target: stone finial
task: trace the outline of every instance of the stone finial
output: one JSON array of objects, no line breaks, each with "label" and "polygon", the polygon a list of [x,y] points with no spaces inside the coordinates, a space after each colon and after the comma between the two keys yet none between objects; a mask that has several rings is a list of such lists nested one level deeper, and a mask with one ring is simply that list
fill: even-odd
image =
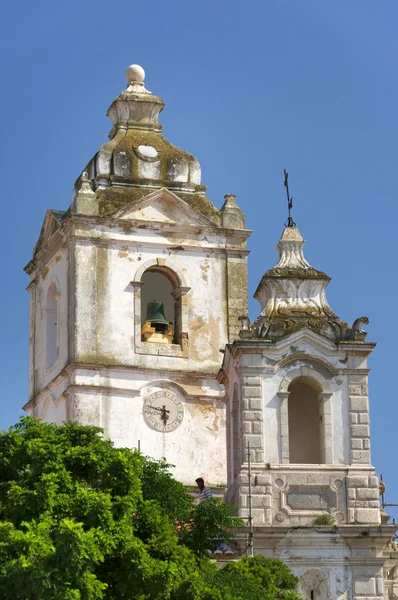
[{"label": "stone finial", "polygon": [[245,217],[237,204],[235,194],[226,194],[224,197],[225,201],[221,209],[222,223],[223,227],[232,228],[245,229]]},{"label": "stone finial", "polygon": [[72,203],[72,213],[86,215],[94,215],[98,214],[98,202],[96,198],[96,195],[91,186],[87,171],[83,171],[75,186]]},{"label": "stone finial", "polygon": [[303,249],[305,242],[300,233],[297,227],[286,227],[283,232],[280,240],[277,246],[277,250],[279,250],[280,255],[278,263],[275,268],[294,269],[300,268],[301,269],[310,269],[311,265],[306,260],[304,256]]},{"label": "stone finial", "polygon": [[225,194],[224,199],[225,199],[224,206],[225,207],[235,207],[237,206],[236,199],[236,194]]},{"label": "stone finial", "polygon": [[305,242],[297,227],[285,227],[277,247],[280,255],[277,265],[265,273],[260,282],[254,295],[261,305],[261,313],[250,329],[254,336],[261,339],[266,339],[275,341],[303,328],[308,329],[335,342],[349,341],[362,343],[365,339],[366,333],[362,327],[370,322],[367,317],[359,317],[351,327],[334,313],[327,302],[326,289],[330,279],[327,274],[312,267],[304,257],[303,249]]},{"label": "stone finial", "polygon": [[344,330],[349,326],[338,319],[329,306],[326,297],[326,288],[330,280],[326,273],[314,269],[306,260],[303,253],[304,241],[297,227],[286,227],[277,246],[280,255],[277,265],[265,273],[255,293],[255,298],[261,303],[261,314],[253,325],[253,330],[259,338],[275,340],[303,327],[311,329],[324,336],[334,340],[341,339]]},{"label": "stone finial", "polygon": [[87,166],[93,191],[98,192],[99,202],[107,206],[106,211],[113,212],[113,191],[107,189],[112,187],[119,188],[118,195],[121,203],[131,202],[131,187],[132,183],[136,194],[141,194],[137,188],[149,189],[145,181],[151,181],[151,188],[169,188],[187,193],[195,193],[191,200],[201,205],[202,195],[207,208],[199,211],[207,215],[214,214],[213,219],[219,223],[220,219],[219,212],[204,195],[206,190],[201,185],[200,165],[194,156],[174,146],[161,135],[162,126],[159,122],[159,116],[164,107],[164,101],[144,86],[145,72],[141,66],[132,63],[125,71],[127,86],[113,101],[107,112],[112,124],[109,136],[111,143],[105,142]]},{"label": "stone finial", "polygon": [[136,64],[132,64],[126,69],[125,74],[126,79],[129,85],[137,83],[143,85],[144,85],[145,75],[145,71],[141,66]]},{"label": "stone finial", "polygon": [[144,82],[145,78],[145,70],[139,65],[133,64],[128,67],[125,72],[125,76],[128,84],[125,90],[116,98],[108,109],[107,116],[111,119],[113,126],[109,135],[111,140],[121,128],[124,131],[131,128],[151,130],[159,132],[162,130],[162,126],[158,123],[158,116],[164,106],[164,101],[145,88]]},{"label": "stone finial", "polygon": [[80,185],[79,192],[83,193],[94,194],[91,187],[89,180],[87,171],[83,171],[81,175],[80,180],[81,184]]}]

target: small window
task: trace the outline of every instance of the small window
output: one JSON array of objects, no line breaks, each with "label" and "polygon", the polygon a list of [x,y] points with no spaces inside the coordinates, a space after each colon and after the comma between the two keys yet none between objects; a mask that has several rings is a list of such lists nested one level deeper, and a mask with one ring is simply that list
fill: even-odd
[{"label": "small window", "polygon": [[46,329],[46,369],[50,368],[57,360],[58,356],[58,300],[59,296],[55,283],[52,283],[49,288],[47,293],[46,308],[45,314],[46,316],[46,321],[45,325]]}]

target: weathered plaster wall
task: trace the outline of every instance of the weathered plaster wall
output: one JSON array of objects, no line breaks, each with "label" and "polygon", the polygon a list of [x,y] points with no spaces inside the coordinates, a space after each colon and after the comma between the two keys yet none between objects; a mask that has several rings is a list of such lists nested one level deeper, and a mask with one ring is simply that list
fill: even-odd
[{"label": "weathered plaster wall", "polygon": [[[30,358],[29,379],[29,398],[31,398],[42,389],[60,373],[67,363],[68,359],[68,261],[67,252],[63,250],[58,252],[48,263],[35,284],[30,288],[30,317],[29,354]],[[46,306],[48,289],[52,284],[56,285],[59,296],[58,303],[57,325],[58,329],[58,351],[56,360],[50,367],[46,367]]]},{"label": "weathered plaster wall", "polygon": [[[210,485],[225,484],[226,480],[225,463],[225,428],[224,405],[213,397],[188,395],[183,388],[165,380],[158,381],[147,382],[139,389],[117,391],[114,387],[111,393],[96,391],[93,387],[90,391],[76,390],[73,399],[75,420],[84,424],[98,425],[104,428],[105,435],[113,440],[117,446],[135,448],[139,445],[142,452],[156,459],[164,458],[175,467],[173,471],[180,481],[187,485],[193,485],[196,477],[204,476]],[[183,406],[184,415],[181,424],[176,430],[165,433],[154,430],[147,426],[143,417],[143,401],[146,393],[166,388],[179,397]]]},{"label": "weathered plaster wall", "polygon": [[[203,476],[212,485],[226,485],[225,407],[222,388],[213,378],[193,377],[188,380],[184,374],[176,375],[172,380],[161,371],[156,371],[150,376],[144,371],[133,371],[129,368],[117,369],[111,367],[106,369],[78,369],[68,368],[66,374],[53,382],[50,390],[44,390],[37,398],[36,406],[27,411],[38,418],[60,424],[65,420],[72,419],[83,424],[102,427],[106,436],[113,440],[118,447],[136,448],[139,440],[142,452],[158,459],[164,457],[175,466],[173,470],[178,479],[188,485],[192,485],[196,477]],[[177,395],[183,404],[184,416],[181,424],[175,431],[164,433],[154,430],[147,425],[143,416],[143,402],[147,394],[166,387]]]},{"label": "weathered plaster wall", "polygon": [[[139,440],[143,451],[156,458],[164,456],[176,466],[175,475],[183,482],[191,485],[194,474],[203,476],[211,484],[226,484],[225,418],[224,387],[215,380],[223,356],[220,352],[239,325],[238,316],[246,312],[247,294],[247,253],[245,243],[249,231],[219,227],[165,189],[144,197],[143,201],[124,207],[110,218],[101,219],[93,216],[71,216],[65,224],[61,243],[68,249],[69,265],[64,263],[62,286],[69,287],[68,339],[63,350],[69,361],[67,367],[63,354],[58,368],[47,378],[42,378],[32,394],[27,410],[43,419],[59,422],[69,418],[103,427],[106,435],[118,445],[137,446]],[[172,283],[178,335],[172,344],[153,344],[141,340],[143,275],[149,267],[167,274]],[[154,391],[158,386],[175,386],[184,408],[183,422],[173,431],[165,433],[149,427],[143,416],[144,395]],[[32,279],[39,277],[48,265],[44,262],[30,263],[29,269]],[[36,354],[44,354],[40,342]],[[42,333],[42,323],[35,323],[36,328]]]},{"label": "weathered plaster wall", "polygon": [[254,527],[254,554],[281,559],[299,579],[299,590],[304,598],[319,600],[383,600],[384,587],[382,566],[386,559],[386,553],[382,551],[391,534],[391,527],[343,526],[336,527]]},{"label": "weathered plaster wall", "polygon": [[281,558],[299,579],[299,589],[304,598],[311,598],[311,591],[313,591],[313,597],[317,600],[347,600],[351,599],[352,573],[352,568],[349,564],[350,549],[338,533],[330,533],[321,528],[307,531],[291,529],[275,547],[275,558]]},{"label": "weathered plaster wall", "polygon": [[[206,250],[206,245],[189,249],[190,240],[182,239],[174,250],[170,246],[170,242],[158,231],[154,248],[153,232],[124,234],[123,241],[108,242],[108,232],[96,231],[103,244],[99,243],[96,235],[92,246],[80,241],[76,247],[76,356],[78,361],[157,367],[189,371],[217,369],[220,363],[220,351],[227,340],[226,272],[224,252],[219,249],[223,241],[217,237],[213,241],[216,246]],[[175,265],[176,271],[182,273],[190,290],[186,296],[188,319],[188,360],[176,361],[174,357],[169,358],[142,354],[138,355],[135,351],[134,326],[134,287],[131,283],[140,267],[158,259],[166,259]],[[189,245],[186,250],[181,243]]]}]

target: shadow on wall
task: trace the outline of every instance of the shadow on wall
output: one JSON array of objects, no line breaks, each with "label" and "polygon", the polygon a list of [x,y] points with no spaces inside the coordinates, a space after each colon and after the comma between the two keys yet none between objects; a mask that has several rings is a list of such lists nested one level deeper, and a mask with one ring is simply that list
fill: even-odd
[{"label": "shadow on wall", "polygon": [[293,381],[289,387],[288,413],[289,417],[289,441],[290,463],[295,464],[320,464],[324,462],[322,450],[322,428],[323,417],[321,413],[321,404],[318,398],[318,393],[312,386],[307,383],[297,382]]}]

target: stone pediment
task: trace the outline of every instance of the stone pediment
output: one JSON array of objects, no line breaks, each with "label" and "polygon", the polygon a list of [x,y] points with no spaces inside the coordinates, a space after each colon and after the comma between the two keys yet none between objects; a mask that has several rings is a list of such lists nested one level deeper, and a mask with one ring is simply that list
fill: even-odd
[{"label": "stone pediment", "polygon": [[34,257],[39,250],[46,246],[49,241],[55,232],[61,228],[66,215],[65,211],[61,211],[53,210],[49,209],[46,213],[38,240],[35,246],[33,252]]},{"label": "stone pediment", "polygon": [[124,220],[139,220],[149,222],[191,225],[205,227],[218,228],[215,224],[206,217],[196,211],[187,203],[176,195],[166,189],[162,189],[154,192],[137,201],[126,206],[112,216]]}]

